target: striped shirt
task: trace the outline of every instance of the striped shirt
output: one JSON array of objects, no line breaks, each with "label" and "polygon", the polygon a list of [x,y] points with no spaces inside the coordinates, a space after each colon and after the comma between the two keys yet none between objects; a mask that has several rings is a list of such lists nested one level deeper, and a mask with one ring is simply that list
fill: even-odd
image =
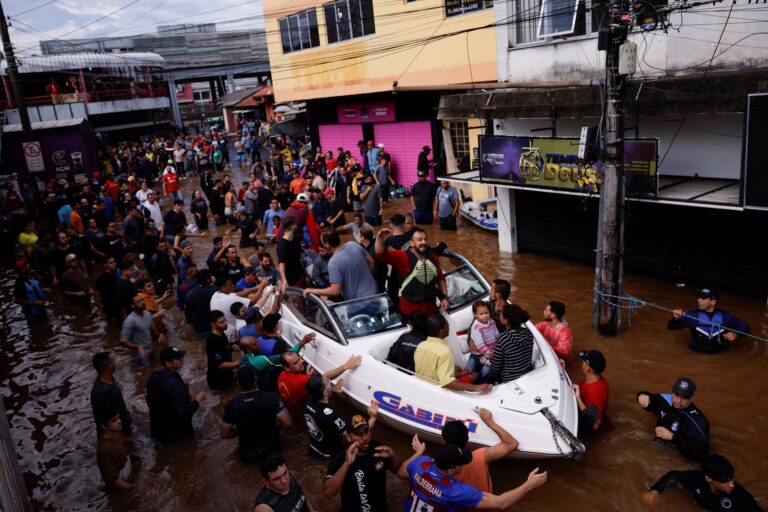
[{"label": "striped shirt", "polygon": [[526,327],[520,327],[508,330],[501,333],[497,341],[493,357],[491,361],[490,382],[495,383],[504,383],[514,380],[528,372],[532,366],[533,345],[534,341],[532,333]]}]

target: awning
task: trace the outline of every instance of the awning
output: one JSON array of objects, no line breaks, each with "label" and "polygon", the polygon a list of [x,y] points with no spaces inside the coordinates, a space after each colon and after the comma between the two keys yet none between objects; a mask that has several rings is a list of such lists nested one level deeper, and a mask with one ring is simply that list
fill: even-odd
[{"label": "awning", "polygon": [[[740,210],[744,209],[740,206],[740,180],[702,178],[695,178],[679,176],[663,176],[659,176],[658,194],[656,198],[626,197],[627,201],[645,202],[721,209]],[[488,183],[480,180],[479,171],[475,170],[466,172],[438,176],[438,180],[442,180],[462,184],[469,184],[482,185],[541,193],[587,196],[584,192],[560,189],[553,189],[520,185]]]},{"label": "awning", "polygon": [[270,135],[287,135],[293,138],[301,137],[307,135],[308,129],[307,123],[305,119],[296,118],[291,120],[276,123],[270,126]]},{"label": "awning", "polygon": [[238,103],[248,97],[252,94],[258,91],[261,88],[247,88],[249,89],[238,90],[234,91],[223,96],[217,99],[216,103],[225,108],[236,107]]},{"label": "awning", "polygon": [[165,125],[171,122],[167,120],[162,121],[148,121],[116,125],[112,125],[101,127],[96,127],[93,129],[97,132],[102,132],[123,130],[128,129],[144,127]]},{"label": "awning", "polygon": [[[84,118],[73,118],[69,119],[65,119],[36,122],[32,122],[31,125],[32,130],[40,130],[77,126],[86,121]],[[7,125],[3,125],[0,131],[4,133],[20,132],[23,131],[21,124],[9,124]]]},{"label": "awning", "polygon": [[252,107],[256,107],[263,104],[267,98],[273,95],[273,88],[270,86],[265,86],[242,100],[235,105],[236,108]]}]

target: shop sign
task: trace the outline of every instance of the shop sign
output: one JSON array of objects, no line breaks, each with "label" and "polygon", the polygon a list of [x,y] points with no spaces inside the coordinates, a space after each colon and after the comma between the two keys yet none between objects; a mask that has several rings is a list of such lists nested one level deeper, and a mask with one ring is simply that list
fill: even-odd
[{"label": "shop sign", "polygon": [[346,104],[342,104],[338,105],[338,123],[361,123],[390,122],[395,121],[394,102],[390,101],[384,101],[380,102],[373,102]]},{"label": "shop sign", "polygon": [[[602,162],[588,162],[578,158],[579,138],[567,138],[502,136],[481,136],[479,141],[480,155],[480,178],[482,182],[490,183],[523,185],[527,187],[565,189],[588,193],[598,193],[603,180]],[[658,139],[626,139],[624,165],[626,195],[640,197],[655,197],[657,193]]]}]

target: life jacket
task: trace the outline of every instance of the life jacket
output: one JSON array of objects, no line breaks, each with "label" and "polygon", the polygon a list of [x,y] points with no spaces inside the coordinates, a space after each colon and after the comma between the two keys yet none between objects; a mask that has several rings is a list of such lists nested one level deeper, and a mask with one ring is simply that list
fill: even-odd
[{"label": "life jacket", "polygon": [[406,253],[408,257],[411,270],[409,274],[402,279],[399,293],[402,298],[415,303],[435,300],[437,295],[437,287],[438,265],[436,259],[429,249],[427,252],[426,257],[422,262],[410,249]]},{"label": "life jacket", "polygon": [[722,328],[723,320],[723,316],[721,311],[715,311],[714,315],[710,318],[705,311],[698,310],[697,315],[699,324],[696,328],[696,330],[699,334],[704,336],[711,340],[717,336],[719,340],[719,335],[726,330]]},{"label": "life jacket", "polygon": [[[26,278],[24,281],[24,287],[27,300],[33,301],[44,300],[44,294],[37,280],[30,278]],[[38,317],[45,314],[45,309],[37,306],[28,306],[30,315],[34,317]]]}]

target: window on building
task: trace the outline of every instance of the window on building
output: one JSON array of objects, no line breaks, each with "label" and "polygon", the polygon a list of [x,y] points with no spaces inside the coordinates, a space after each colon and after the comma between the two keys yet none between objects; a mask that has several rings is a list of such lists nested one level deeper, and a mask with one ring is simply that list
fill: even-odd
[{"label": "window on building", "polygon": [[206,102],[211,100],[211,94],[210,90],[202,90],[198,91],[194,91],[193,93],[193,97],[194,101],[199,102]]},{"label": "window on building", "polygon": [[470,146],[468,124],[465,120],[449,121],[449,128],[454,155],[456,159],[465,158],[470,155]]},{"label": "window on building", "polygon": [[328,42],[333,43],[369,35],[375,33],[375,26],[372,0],[337,0],[337,1],[323,5],[327,28]]},{"label": "window on building", "polygon": [[515,39],[516,44],[523,44],[537,41],[538,15],[541,9],[541,0],[514,0],[514,22],[511,26],[515,31]]},{"label": "window on building", "polygon": [[[584,0],[580,0],[575,5],[573,0],[544,0],[544,2],[559,2],[567,8],[559,8],[552,3],[548,6],[544,5],[542,0],[514,0],[515,23],[510,24],[509,29],[510,45],[517,45],[541,42],[541,40],[554,36],[577,36],[599,32],[599,25],[605,20],[605,11],[591,8],[588,10]],[[557,26],[565,30],[556,31]],[[548,14],[545,14],[544,9],[548,9]]]},{"label": "window on building", "polygon": [[463,14],[493,8],[493,0],[445,0],[445,8],[446,16],[449,17]]},{"label": "window on building", "polygon": [[316,12],[314,8],[306,11],[299,13],[280,19],[279,23],[283,53],[289,53],[315,47],[320,46]]},{"label": "window on building", "polygon": [[575,28],[577,11],[580,0],[542,0],[538,30],[538,38],[545,38],[560,35],[564,35],[573,34]]}]

